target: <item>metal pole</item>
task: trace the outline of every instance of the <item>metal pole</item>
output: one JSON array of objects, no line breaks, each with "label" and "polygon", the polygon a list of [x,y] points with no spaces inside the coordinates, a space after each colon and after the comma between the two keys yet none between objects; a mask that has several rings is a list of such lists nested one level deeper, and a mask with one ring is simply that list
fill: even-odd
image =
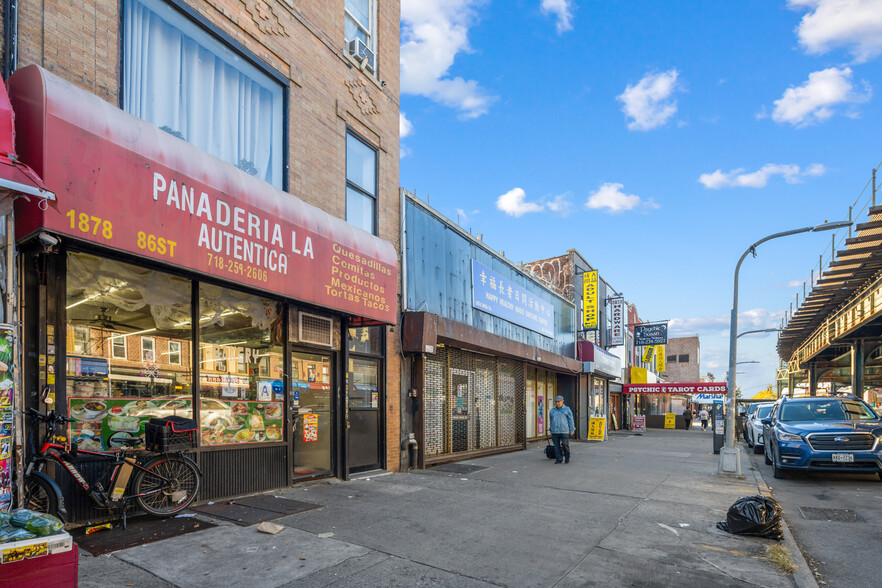
[{"label": "metal pole", "polygon": [[872,206],[875,207],[876,205],[876,171],[877,171],[874,167],[872,174]]}]

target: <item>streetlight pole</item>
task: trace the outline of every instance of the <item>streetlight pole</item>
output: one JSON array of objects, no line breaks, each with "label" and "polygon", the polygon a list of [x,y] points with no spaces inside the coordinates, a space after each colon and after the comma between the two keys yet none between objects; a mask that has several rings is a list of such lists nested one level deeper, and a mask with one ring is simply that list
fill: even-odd
[{"label": "streetlight pole", "polygon": [[727,383],[727,405],[725,446],[720,452],[720,458],[719,471],[723,473],[734,473],[741,474],[741,465],[740,452],[735,446],[735,398],[736,376],[737,328],[738,298],[738,283],[740,268],[747,255],[751,253],[756,254],[756,248],[761,244],[769,240],[801,233],[833,230],[852,225],[851,221],[832,222],[776,233],[765,237],[752,244],[742,255],[737,262],[734,274],[733,303],[731,312],[730,327],[729,367]]}]

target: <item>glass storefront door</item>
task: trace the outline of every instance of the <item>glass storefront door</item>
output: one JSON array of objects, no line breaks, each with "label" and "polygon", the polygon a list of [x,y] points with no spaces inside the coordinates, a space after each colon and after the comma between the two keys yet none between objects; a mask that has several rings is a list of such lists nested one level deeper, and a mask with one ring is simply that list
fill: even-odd
[{"label": "glass storefront door", "polygon": [[379,392],[379,360],[372,359],[349,358],[348,375],[349,439],[348,441],[347,464],[351,473],[379,468],[381,464],[380,447],[380,432],[381,428]]},{"label": "glass storefront door", "polygon": [[330,473],[332,468],[333,407],[332,402],[332,364],[330,355],[293,351],[291,355],[291,385],[290,398],[292,418],[293,462],[293,478],[309,477]]}]

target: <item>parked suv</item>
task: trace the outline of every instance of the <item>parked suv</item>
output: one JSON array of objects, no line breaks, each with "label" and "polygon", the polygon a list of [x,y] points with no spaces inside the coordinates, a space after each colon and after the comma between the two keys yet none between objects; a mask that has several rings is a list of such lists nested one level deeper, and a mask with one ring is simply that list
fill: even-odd
[{"label": "parked suv", "polygon": [[747,440],[748,446],[752,447],[755,454],[763,453],[764,449],[764,440],[762,419],[769,416],[773,407],[775,406],[775,402],[756,404],[756,408],[749,418],[747,425]]},{"label": "parked suv", "polygon": [[776,403],[769,417],[763,418],[765,446],[765,463],[773,466],[775,478],[783,478],[792,470],[855,473],[876,473],[882,480],[882,421],[872,408],[861,400],[852,396],[783,398]]}]

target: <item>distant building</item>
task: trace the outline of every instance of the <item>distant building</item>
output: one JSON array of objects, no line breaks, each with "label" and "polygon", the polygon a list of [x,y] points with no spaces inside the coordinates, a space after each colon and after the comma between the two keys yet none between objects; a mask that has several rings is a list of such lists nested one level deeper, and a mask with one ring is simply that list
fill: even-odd
[{"label": "distant building", "polygon": [[[667,380],[671,382],[697,382],[702,381],[700,374],[700,346],[699,337],[697,335],[688,337],[669,338],[665,349],[666,361],[665,375]],[[713,376],[709,373],[708,377],[712,380]]]}]

